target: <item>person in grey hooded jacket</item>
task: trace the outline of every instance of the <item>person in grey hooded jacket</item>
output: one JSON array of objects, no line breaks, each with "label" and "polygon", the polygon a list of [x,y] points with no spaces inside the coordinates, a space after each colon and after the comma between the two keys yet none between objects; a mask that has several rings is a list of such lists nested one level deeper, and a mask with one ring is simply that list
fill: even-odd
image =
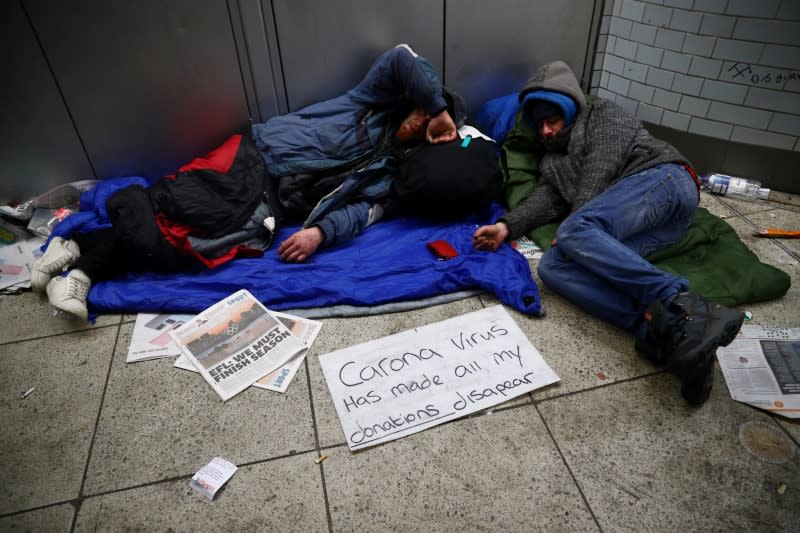
[{"label": "person in grey hooded jacket", "polygon": [[552,247],[539,262],[538,273],[544,283],[599,318],[635,333],[636,349],[654,361],[666,365],[683,379],[682,396],[696,406],[707,401],[713,382],[713,361],[717,347],[731,343],[742,324],[743,313],[711,303],[690,292],[687,280],[660,270],[643,258],[684,238],[699,201],[699,181],[688,161],[673,146],[652,136],[636,119],[614,103],[601,99],[589,106],[575,76],[564,62],[557,61],[543,65],[530,79],[519,95],[522,111],[537,132],[542,152],[539,168],[542,177],[535,191],[496,223],[476,229],[472,240],[475,248],[494,251],[506,240],[517,238],[537,226],[562,220]]}]

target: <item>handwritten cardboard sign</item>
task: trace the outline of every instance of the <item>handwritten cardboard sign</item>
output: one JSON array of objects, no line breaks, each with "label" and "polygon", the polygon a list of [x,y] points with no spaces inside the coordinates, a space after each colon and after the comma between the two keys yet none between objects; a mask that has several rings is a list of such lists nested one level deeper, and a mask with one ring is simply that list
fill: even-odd
[{"label": "handwritten cardboard sign", "polygon": [[396,334],[320,356],[321,366],[350,449],[355,450],[403,437],[506,401],[559,380],[504,308],[500,305]]}]

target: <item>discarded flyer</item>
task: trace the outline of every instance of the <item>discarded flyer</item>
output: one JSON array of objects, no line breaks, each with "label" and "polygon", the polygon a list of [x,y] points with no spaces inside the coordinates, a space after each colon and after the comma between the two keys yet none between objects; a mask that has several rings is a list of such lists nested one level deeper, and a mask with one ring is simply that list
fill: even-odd
[{"label": "discarded flyer", "polygon": [[540,246],[526,236],[523,236],[518,239],[511,241],[511,247],[528,259],[539,259],[543,256],[544,252]]},{"label": "discarded flyer", "polygon": [[[309,347],[302,350],[284,365],[263,377],[252,385],[277,392],[285,393],[292,380],[305,359],[308,350],[315,340],[322,326],[321,322],[279,312],[272,313],[298,338]],[[198,372],[186,356],[182,355],[175,362],[174,366],[186,370]]]},{"label": "discarded flyer", "polygon": [[744,325],[730,346],[717,348],[717,357],[730,394],[733,399],[765,410],[791,418],[800,418],[800,328],[786,328]]},{"label": "discarded flyer", "polygon": [[239,469],[232,463],[219,457],[215,457],[206,465],[199,470],[192,478],[189,486],[210,500],[212,500],[218,491],[233,475]]},{"label": "discarded flyer", "polygon": [[210,307],[176,329],[171,330],[170,334],[190,361],[224,401],[229,399],[274,370],[282,366],[306,346],[247,290],[240,290]]},{"label": "discarded flyer", "polygon": [[168,333],[191,319],[195,315],[181,314],[155,314],[141,313],[137,315],[127,356],[126,362],[129,363],[159,358],[179,356],[183,352]]},{"label": "discarded flyer", "polygon": [[403,437],[493,406],[560,380],[501,305],[485,309],[319,356],[319,360],[349,447],[354,450]]},{"label": "discarded flyer", "polygon": [[0,220],[0,293],[12,293],[30,287],[30,274],[32,266],[36,259],[41,256],[40,248],[42,244],[41,239],[10,223]]}]

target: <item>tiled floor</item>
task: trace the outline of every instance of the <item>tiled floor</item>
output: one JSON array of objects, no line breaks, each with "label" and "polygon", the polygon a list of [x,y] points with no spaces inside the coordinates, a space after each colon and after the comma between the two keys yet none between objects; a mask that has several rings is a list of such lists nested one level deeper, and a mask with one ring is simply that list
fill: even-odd
[{"label": "tiled floor", "polygon": [[[777,426],[798,445],[800,424],[730,400],[719,369],[712,399],[701,408],[691,408],[680,399],[678,381],[635,355],[630,335],[597,321],[540,285],[548,316],[537,320],[508,310],[562,381],[511,401],[492,411],[451,422],[390,443],[354,453],[349,452],[316,356],[320,354],[499,303],[493,296],[482,296],[412,312],[357,318],[327,319],[307,361],[285,395],[250,389],[224,404],[196,374],[173,369],[171,359],[128,364],[124,362],[135,316],[103,316],[93,326],[54,315],[47,303],[31,293],[0,298],[0,359],[6,372],[0,390],[3,430],[0,439],[0,530],[84,531],[111,530],[207,531],[490,531],[797,530],[800,519],[800,453],[783,465],[768,464],[749,454],[738,441],[738,430],[745,421],[763,421]],[[757,225],[800,229],[800,208],[776,204],[753,203],[703,195],[702,205],[727,220],[762,260],[789,272],[795,284],[783,299],[748,306],[755,324],[800,327],[800,240],[763,241],[750,235]],[[187,487],[191,475],[214,456],[225,457],[241,467],[212,503]],[[32,387],[36,390],[24,400],[19,393]],[[314,461],[321,453],[330,457],[320,465]]]}]

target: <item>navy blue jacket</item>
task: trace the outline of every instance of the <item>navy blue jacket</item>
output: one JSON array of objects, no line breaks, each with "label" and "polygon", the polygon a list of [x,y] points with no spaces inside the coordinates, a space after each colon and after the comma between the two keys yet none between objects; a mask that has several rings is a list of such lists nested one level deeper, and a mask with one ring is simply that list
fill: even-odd
[{"label": "navy blue jacket", "polygon": [[441,82],[430,63],[406,45],[399,45],[382,54],[374,63],[363,80],[344,95],[311,105],[296,112],[275,117],[262,124],[253,125],[252,132],[256,145],[263,155],[269,173],[278,179],[299,174],[351,167],[353,171],[342,184],[322,199],[305,220],[303,227],[319,226],[325,236],[325,246],[350,240],[366,226],[380,218],[381,205],[389,193],[393,169],[390,158],[377,155],[378,148],[390,132],[399,112],[419,106],[433,117],[448,107]]}]

